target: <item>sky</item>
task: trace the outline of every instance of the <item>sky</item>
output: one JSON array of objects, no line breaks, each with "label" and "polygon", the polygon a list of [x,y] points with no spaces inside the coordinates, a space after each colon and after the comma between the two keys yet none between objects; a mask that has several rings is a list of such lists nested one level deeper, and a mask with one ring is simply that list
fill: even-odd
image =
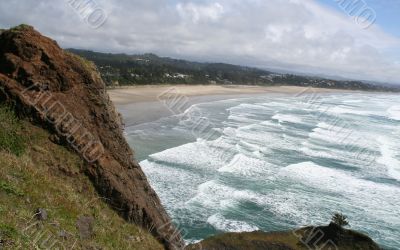
[{"label": "sky", "polygon": [[[23,23],[30,24],[45,35],[53,38],[64,48],[77,48],[105,52],[134,54],[139,53],[153,53],[163,56],[206,62],[223,62],[269,69],[283,70],[327,76],[335,76],[347,78],[400,84],[400,0],[164,0],[9,0],[0,2],[0,27],[7,28]],[[82,7],[89,1],[90,8],[83,11]],[[352,6],[353,1],[359,3]]]}]

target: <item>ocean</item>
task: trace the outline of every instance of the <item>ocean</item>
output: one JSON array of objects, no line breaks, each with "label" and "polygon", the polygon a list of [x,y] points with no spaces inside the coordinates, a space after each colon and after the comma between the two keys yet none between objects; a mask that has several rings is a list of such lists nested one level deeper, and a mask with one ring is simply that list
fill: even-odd
[{"label": "ocean", "polygon": [[267,231],[289,230],[306,225],[324,225],[329,223],[334,212],[341,212],[347,216],[352,229],[366,233],[386,249],[400,249],[400,104],[398,95],[378,93],[316,93],[309,90],[296,94],[269,94],[197,104],[187,108],[184,113],[163,118],[157,121],[126,128],[126,136],[147,176],[173,220],[178,226],[187,242],[195,242],[222,232],[236,232],[260,230]]}]

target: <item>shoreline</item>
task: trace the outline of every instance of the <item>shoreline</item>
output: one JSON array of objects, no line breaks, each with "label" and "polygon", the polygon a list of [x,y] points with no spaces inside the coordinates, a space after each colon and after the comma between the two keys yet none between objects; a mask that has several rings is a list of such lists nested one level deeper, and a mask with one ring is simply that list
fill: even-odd
[{"label": "shoreline", "polygon": [[157,101],[160,94],[173,89],[181,95],[189,97],[198,96],[221,95],[233,95],[256,94],[270,93],[285,94],[296,94],[308,90],[318,93],[347,92],[358,92],[354,90],[333,89],[308,87],[292,86],[267,86],[245,85],[170,85],[167,84],[163,85],[151,85],[129,86],[116,87],[107,89],[107,91],[115,105],[122,105],[134,103]]},{"label": "shoreline", "polygon": [[256,95],[277,94],[296,95],[306,91],[313,93],[336,93],[340,92],[347,93],[356,91],[348,90],[329,89],[291,86],[259,86],[237,85],[148,85],[143,86],[134,86],[120,87],[111,89],[107,89],[108,94],[123,117],[126,127],[130,127],[155,121],[165,117],[176,115],[161,102],[159,98],[161,96],[170,94],[178,98],[185,98],[186,102],[185,104],[190,106],[196,104],[230,99],[251,97]]}]

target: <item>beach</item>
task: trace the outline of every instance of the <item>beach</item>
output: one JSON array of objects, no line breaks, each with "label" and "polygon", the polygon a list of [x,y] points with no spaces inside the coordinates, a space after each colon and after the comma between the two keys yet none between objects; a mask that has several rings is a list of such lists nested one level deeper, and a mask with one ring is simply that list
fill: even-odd
[{"label": "beach", "polygon": [[259,86],[237,85],[148,85],[144,86],[137,86],[121,87],[107,90],[111,99],[117,107],[120,112],[124,114],[125,126],[132,126],[157,120],[163,117],[170,116],[176,114],[161,101],[167,97],[175,96],[185,100],[185,106],[214,101],[238,98],[244,98],[258,95],[269,94],[284,94],[293,95],[300,94],[306,91],[312,93],[321,93],[344,92],[344,90],[329,89],[289,86]]}]

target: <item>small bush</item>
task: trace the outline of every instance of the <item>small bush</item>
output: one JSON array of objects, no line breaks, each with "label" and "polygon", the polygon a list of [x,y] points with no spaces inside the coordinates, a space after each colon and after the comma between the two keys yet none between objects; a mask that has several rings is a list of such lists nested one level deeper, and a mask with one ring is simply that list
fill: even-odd
[{"label": "small bush", "polygon": [[28,29],[32,28],[32,26],[25,24],[20,24],[20,25],[10,28],[10,31],[13,32],[19,31],[21,30]]},{"label": "small bush", "polygon": [[16,229],[15,228],[5,224],[0,224],[0,235],[1,237],[14,238],[18,233]]},{"label": "small bush", "polygon": [[5,107],[0,107],[0,150],[4,150],[9,152],[18,156],[22,155],[25,151],[25,141],[24,137],[22,133],[22,127],[20,122],[13,112],[9,109]]},{"label": "small bush", "polygon": [[341,227],[348,226],[349,226],[349,222],[347,221],[347,217],[341,213],[335,213],[332,218],[331,221],[333,223]]},{"label": "small bush", "polygon": [[7,193],[7,194],[11,194],[19,196],[23,196],[23,192],[21,191],[17,188],[8,183],[1,180],[0,181],[0,191],[3,191]]}]

